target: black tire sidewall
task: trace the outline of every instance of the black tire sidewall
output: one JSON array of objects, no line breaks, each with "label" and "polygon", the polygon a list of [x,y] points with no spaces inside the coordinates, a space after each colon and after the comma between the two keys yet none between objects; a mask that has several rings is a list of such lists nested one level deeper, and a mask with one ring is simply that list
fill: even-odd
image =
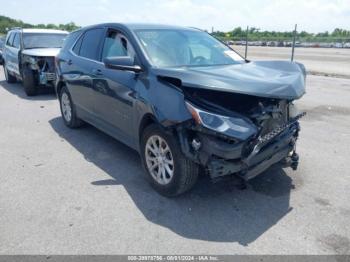
[{"label": "black tire sidewall", "polygon": [[7,83],[14,83],[16,82],[16,78],[10,74],[9,73],[6,67],[6,63],[4,62],[3,66],[5,77]]},{"label": "black tire sidewall", "polygon": [[[151,185],[156,191],[165,196],[169,197],[177,195],[180,187],[181,181],[181,176],[187,174],[183,170],[183,159],[184,157],[180,149],[180,146],[173,135],[163,130],[163,128],[156,124],[152,124],[146,128],[142,135],[141,142],[141,148],[140,152],[141,156],[142,164],[146,174],[146,176]],[[146,143],[149,137],[154,136],[152,135],[157,135],[164,139],[168,145],[172,154],[173,159],[174,163],[174,174],[172,179],[169,184],[164,185],[160,184],[153,178],[148,169],[145,157],[145,149]]]},{"label": "black tire sidewall", "polygon": [[3,67],[4,73],[6,82],[8,82],[8,74],[5,63],[4,62]]},{"label": "black tire sidewall", "polygon": [[5,78],[7,83],[8,81],[9,83],[8,76],[8,72],[6,68],[5,63],[3,66]]},{"label": "black tire sidewall", "polygon": [[28,96],[32,96],[36,94],[37,93],[37,89],[35,81],[33,72],[31,69],[25,68],[22,73],[23,84],[25,91]]}]

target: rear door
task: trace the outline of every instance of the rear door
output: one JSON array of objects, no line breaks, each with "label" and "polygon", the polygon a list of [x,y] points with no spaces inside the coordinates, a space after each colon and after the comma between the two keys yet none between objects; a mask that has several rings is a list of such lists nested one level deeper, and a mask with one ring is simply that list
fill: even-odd
[{"label": "rear door", "polygon": [[6,41],[3,50],[3,55],[6,65],[6,69],[9,71],[13,72],[14,70],[12,55],[13,42],[15,34],[15,32],[10,32],[6,39]]},{"label": "rear door", "polygon": [[12,45],[10,55],[11,53],[11,60],[13,68],[13,72],[14,72],[18,75],[20,74],[19,69],[19,54],[21,47],[21,35],[18,31],[16,34],[15,32],[13,43]]},{"label": "rear door", "polygon": [[98,65],[102,63],[98,61],[98,54],[105,30],[104,28],[94,28],[86,31],[78,40],[70,51],[70,54],[67,59],[64,59],[65,79],[70,93],[80,115],[84,115],[86,117],[90,117],[94,115],[94,94],[92,88],[94,80],[92,70]]}]

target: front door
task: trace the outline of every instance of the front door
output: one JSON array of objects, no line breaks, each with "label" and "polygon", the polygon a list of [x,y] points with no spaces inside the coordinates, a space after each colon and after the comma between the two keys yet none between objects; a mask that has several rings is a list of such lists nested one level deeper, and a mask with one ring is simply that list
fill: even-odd
[{"label": "front door", "polygon": [[[125,139],[131,141],[132,135],[134,106],[135,98],[135,86],[138,79],[134,72],[106,68],[102,63],[94,68],[94,75],[93,88],[95,92],[95,110],[97,115],[118,131],[121,133],[118,135]],[[101,61],[107,57],[129,56],[135,60],[135,51],[125,36],[121,33],[113,29],[109,29],[106,33],[102,48],[101,57]]]}]

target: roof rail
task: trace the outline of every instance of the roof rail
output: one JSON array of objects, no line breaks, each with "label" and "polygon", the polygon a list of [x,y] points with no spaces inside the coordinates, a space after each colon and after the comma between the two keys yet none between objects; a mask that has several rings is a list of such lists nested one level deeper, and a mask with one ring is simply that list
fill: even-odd
[{"label": "roof rail", "polygon": [[7,31],[14,30],[23,30],[23,28],[21,27],[13,27],[11,28]]}]

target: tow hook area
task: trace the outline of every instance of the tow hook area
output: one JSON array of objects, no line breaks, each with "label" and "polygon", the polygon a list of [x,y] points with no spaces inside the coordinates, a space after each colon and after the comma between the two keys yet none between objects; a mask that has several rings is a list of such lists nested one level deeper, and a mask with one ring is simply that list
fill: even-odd
[{"label": "tow hook area", "polygon": [[294,150],[291,155],[286,158],[282,163],[282,166],[285,167],[291,167],[292,169],[292,170],[296,171],[298,167],[299,163],[299,156]]},{"label": "tow hook area", "polygon": [[193,138],[192,142],[191,143],[192,146],[195,151],[198,151],[201,147],[201,141],[197,138]]},{"label": "tow hook area", "polygon": [[292,160],[291,165],[291,167],[294,171],[298,169],[297,168],[299,163],[299,155],[295,152],[294,151],[291,157],[291,162]]}]

